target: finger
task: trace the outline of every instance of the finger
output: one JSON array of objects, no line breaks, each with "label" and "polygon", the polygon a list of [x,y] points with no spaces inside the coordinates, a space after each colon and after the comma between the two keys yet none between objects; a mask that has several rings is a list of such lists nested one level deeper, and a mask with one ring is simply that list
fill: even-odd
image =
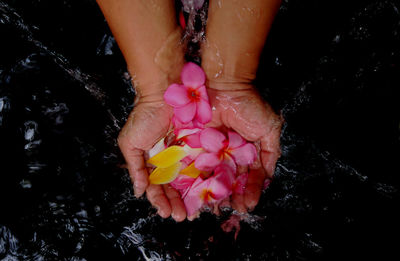
[{"label": "finger", "polygon": [[148,181],[148,174],[146,166],[144,160],[144,152],[141,150],[133,148],[128,148],[123,144],[120,148],[123,155],[127,163],[129,173],[134,186],[134,192],[136,197],[142,196],[146,189],[149,184]]},{"label": "finger", "polygon": [[242,194],[233,193],[231,197],[231,201],[232,207],[240,213],[246,213],[247,211],[247,210],[244,199],[244,195]]},{"label": "finger", "polygon": [[268,178],[272,178],[275,171],[276,163],[280,156],[280,153],[276,152],[262,151],[261,155],[262,161],[262,163],[266,172]]},{"label": "finger", "polygon": [[167,185],[163,185],[164,190],[167,197],[170,203],[172,209],[171,211],[171,215],[174,220],[178,222],[179,222],[183,221],[186,217],[186,210],[180,195],[179,192],[172,188],[170,185],[166,184]]},{"label": "finger", "polygon": [[221,212],[220,213],[219,203],[215,203],[214,205],[213,203],[213,212],[216,216],[220,216]]},{"label": "finger", "polygon": [[160,216],[164,218],[168,218],[171,214],[171,207],[167,197],[166,196],[162,186],[158,185],[150,184],[146,190],[146,194],[148,199],[153,206],[158,210],[157,212]]},{"label": "finger", "polygon": [[249,174],[248,179],[244,193],[244,204],[250,211],[254,209],[256,205],[257,205],[260,198],[265,178],[265,170],[261,167],[257,168],[251,168]]},{"label": "finger", "polygon": [[[234,192],[236,191],[233,191],[233,193],[231,197],[231,202],[233,209],[234,209],[241,213],[245,213],[247,212],[247,208],[245,204],[244,198],[244,194],[239,194]],[[238,166],[237,169],[237,175],[239,175],[250,172],[249,171],[249,167],[247,166]]]},{"label": "finger", "polygon": [[277,161],[281,154],[280,151],[280,126],[282,125],[277,125],[276,127],[272,128],[270,132],[261,139],[261,161],[264,168],[266,170],[267,176],[271,178],[273,176],[276,164]]}]

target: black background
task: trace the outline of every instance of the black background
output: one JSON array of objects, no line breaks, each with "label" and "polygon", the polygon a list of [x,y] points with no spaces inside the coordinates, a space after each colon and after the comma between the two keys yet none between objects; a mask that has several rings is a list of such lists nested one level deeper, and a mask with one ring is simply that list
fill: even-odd
[{"label": "black background", "polygon": [[281,138],[282,156],[278,162],[275,178],[248,222],[242,222],[242,228],[236,241],[231,234],[225,234],[219,227],[229,213],[219,217],[204,213],[198,221],[178,223],[159,218],[146,200],[133,198],[128,174],[118,166],[123,162],[115,141],[119,131],[132,107],[134,95],[127,76],[124,61],[95,1],[79,0],[56,1],[52,0],[22,1],[0,1],[0,260],[145,260],[144,256],[162,260],[344,260],[371,257],[387,260],[398,260],[399,217],[398,213],[400,143],[400,4],[396,1],[284,0],[264,49],[256,84],[262,94],[286,120]]}]

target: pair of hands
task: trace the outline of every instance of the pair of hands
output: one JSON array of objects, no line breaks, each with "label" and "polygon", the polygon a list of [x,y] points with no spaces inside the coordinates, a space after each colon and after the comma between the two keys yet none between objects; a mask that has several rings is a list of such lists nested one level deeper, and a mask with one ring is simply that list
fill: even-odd
[{"label": "pair of hands", "polygon": [[[243,195],[233,194],[230,201],[225,201],[220,205],[231,206],[241,213],[251,210],[257,205],[266,178],[272,178],[276,162],[280,155],[279,141],[282,119],[274,113],[271,107],[263,101],[251,84],[228,84],[231,86],[223,86],[209,82],[207,89],[213,111],[212,120],[206,127],[225,127],[236,131],[247,140],[254,142],[260,150],[258,160],[249,167],[249,178]],[[118,143],[126,161],[130,176],[134,185],[135,196],[140,197],[145,192],[150,203],[157,209],[160,216],[166,218],[170,216],[177,221],[183,221],[186,217],[186,211],[179,193],[168,184],[164,185],[153,185],[148,183],[148,174],[145,161],[145,153],[173,127],[171,121],[173,113],[172,108],[163,101],[163,93],[153,95],[152,97],[141,97],[130,115],[118,138]],[[191,220],[195,217],[187,217]]]}]

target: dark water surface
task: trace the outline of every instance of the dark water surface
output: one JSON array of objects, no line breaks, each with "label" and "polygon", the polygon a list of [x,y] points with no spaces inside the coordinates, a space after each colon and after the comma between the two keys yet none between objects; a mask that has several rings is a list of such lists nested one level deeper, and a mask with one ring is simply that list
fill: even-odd
[{"label": "dark water surface", "polygon": [[342,260],[374,257],[380,260],[399,260],[399,223],[400,125],[400,5],[398,1],[290,0],[284,1],[268,40],[260,68],[257,85],[264,96],[286,119],[281,139],[283,153],[278,163],[275,178],[247,223],[242,221],[242,228],[235,242],[233,233],[223,233],[219,225],[229,216],[216,217],[206,213],[196,221],[179,223],[159,218],[146,200],[133,198],[128,174],[119,166],[123,161],[116,144],[116,137],[132,106],[134,96],[122,57],[95,2],[86,0],[0,1],[0,260]]}]

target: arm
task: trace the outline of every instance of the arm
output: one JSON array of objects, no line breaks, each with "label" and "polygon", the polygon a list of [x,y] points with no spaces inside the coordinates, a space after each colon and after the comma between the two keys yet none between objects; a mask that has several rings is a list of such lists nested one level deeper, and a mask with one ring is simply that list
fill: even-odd
[{"label": "arm", "polygon": [[279,143],[281,120],[272,110],[270,106],[262,100],[252,85],[253,80],[255,79],[260,56],[268,33],[280,4],[280,0],[249,0],[245,1],[215,0],[210,0],[207,28],[206,32],[207,40],[202,47],[202,65],[206,73],[208,81],[208,90],[212,104],[216,108],[213,112],[213,120],[211,124],[217,127],[223,125],[236,131],[246,139],[260,144],[261,153],[261,160],[251,167],[249,178],[244,195],[233,195],[232,200],[233,206],[240,211],[254,208],[258,202],[265,177],[272,177],[276,162],[280,155]]},{"label": "arm", "polygon": [[265,43],[266,38],[271,26],[276,13],[280,5],[281,0],[250,0],[242,1],[220,0],[210,0],[206,36],[207,34],[207,44],[203,47],[202,64],[209,81],[223,89],[227,88],[231,89],[237,87],[224,87],[223,85],[234,83],[251,83],[255,78],[260,56]]},{"label": "arm", "polygon": [[143,154],[168,132],[171,124],[172,110],[163,102],[163,93],[170,83],[178,81],[180,72],[184,62],[183,48],[180,44],[181,31],[176,22],[174,5],[174,1],[156,0],[97,0],[100,7],[123,54],[134,83],[137,92],[135,106],[129,117],[118,138],[118,143],[126,161],[129,172],[134,185],[135,196],[139,197],[146,191],[147,198],[158,210],[158,214],[165,218],[171,215],[175,220],[180,221],[186,217],[186,211],[178,193],[169,186],[148,185],[148,175]]},{"label": "arm", "polygon": [[179,42],[181,37],[180,30],[175,18],[174,1],[156,0],[152,1],[142,0],[97,0],[100,7],[119,46],[125,58],[130,74],[134,78],[137,90],[140,97],[154,96],[161,97],[169,82],[179,79],[179,73],[184,61],[184,57],[182,47]]}]

